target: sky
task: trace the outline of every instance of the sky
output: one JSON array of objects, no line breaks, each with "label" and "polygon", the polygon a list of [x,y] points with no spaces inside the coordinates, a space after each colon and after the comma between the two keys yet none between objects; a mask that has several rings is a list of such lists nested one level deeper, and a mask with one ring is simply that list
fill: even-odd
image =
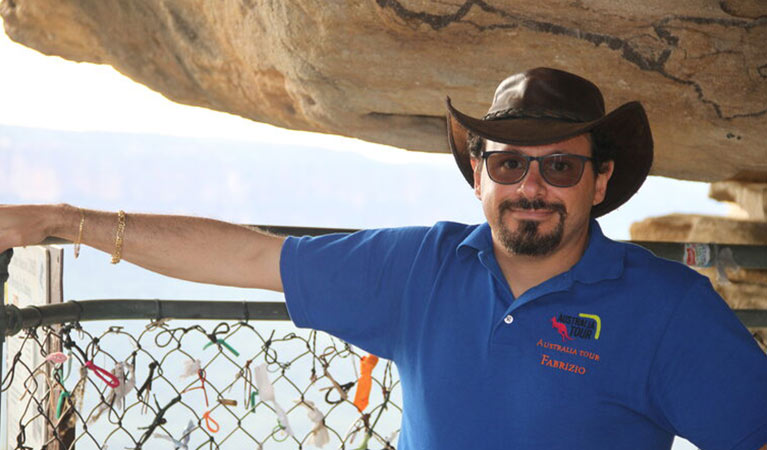
[{"label": "sky", "polygon": [[[454,179],[456,186],[465,187],[450,155],[422,154],[364,142],[359,140],[312,133],[291,131],[253,122],[233,115],[173,103],[161,95],[124,77],[110,67],[66,61],[57,57],[46,56],[10,41],[4,33],[0,33],[0,58],[3,68],[0,72],[0,125],[86,132],[112,132],[145,133],[186,138],[224,138],[235,141],[317,147],[339,152],[351,152],[363,158],[388,167],[429,167],[435,177]],[[629,223],[645,218],[677,212],[726,214],[727,206],[707,198],[708,185],[651,176],[640,192],[622,208],[600,220],[608,235],[617,239],[628,239]],[[0,176],[0,203],[4,203],[3,198],[41,202],[76,201],[61,197],[61,192],[48,182],[62,173],[76,170],[77,160],[70,167],[65,159],[56,168],[43,170],[27,160]],[[447,219],[472,221],[481,219],[478,203],[472,203],[470,190],[466,189],[458,203],[446,198],[444,213],[435,213],[433,218],[411,215],[403,209],[402,218],[389,222],[376,216],[368,221],[340,215],[335,226],[359,227],[398,224],[397,220],[426,222]],[[123,275],[139,281],[134,285],[139,290],[151,284],[140,281],[151,276],[124,264],[114,281],[103,281],[113,287]],[[84,280],[102,260],[91,259],[86,250],[85,261],[72,271],[74,279]],[[225,180],[232,193],[242,192],[242,176]],[[198,285],[174,285],[167,291],[200,293]],[[215,290],[207,290],[203,295],[238,298],[244,291],[230,291],[226,296]],[[93,296],[105,295],[84,286],[69,292]],[[252,223],[265,223],[253,217],[231,217],[230,220],[248,220]],[[367,193],[349,201],[365,205]],[[422,202],[435,195],[424,189]],[[0,150],[8,139],[0,133]],[[83,202],[97,202],[92,197],[82,197]],[[306,223],[294,225],[316,226],[318,221]],[[232,159],[231,164],[236,165],[245,160]],[[109,198],[120,199],[119,191]],[[93,194],[109,193],[105,188]],[[461,214],[454,213],[455,208],[461,208]],[[676,448],[689,448],[680,443]],[[418,209],[417,203],[408,207]],[[385,193],[386,187],[377,187]]]}]

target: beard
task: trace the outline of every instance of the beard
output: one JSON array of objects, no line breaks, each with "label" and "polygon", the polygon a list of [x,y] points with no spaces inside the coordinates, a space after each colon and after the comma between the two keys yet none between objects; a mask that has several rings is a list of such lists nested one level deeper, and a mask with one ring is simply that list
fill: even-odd
[{"label": "beard", "polygon": [[[565,205],[558,203],[547,203],[541,200],[533,200],[521,199],[514,201],[506,200],[499,205],[498,235],[502,243],[507,250],[514,254],[532,256],[542,256],[552,253],[560,244],[563,236],[565,220],[567,216]],[[543,235],[539,230],[540,222],[532,220],[521,220],[516,230],[510,230],[503,221],[503,215],[505,211],[514,209],[550,210],[558,213],[559,220],[553,231]]]}]

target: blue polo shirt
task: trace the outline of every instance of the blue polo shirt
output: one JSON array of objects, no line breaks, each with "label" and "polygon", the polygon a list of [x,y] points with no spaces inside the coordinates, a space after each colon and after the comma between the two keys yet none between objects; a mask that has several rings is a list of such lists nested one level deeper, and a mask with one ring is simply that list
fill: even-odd
[{"label": "blue polo shirt", "polygon": [[577,265],[514,298],[495,259],[489,226],[439,223],[434,226],[360,231],[354,234],[286,239],[282,252],[281,272],[289,314],[297,326],[323,330],[377,355],[395,361],[399,371],[404,405],[399,450],[448,449],[615,449],[650,450],[669,449],[676,434],[707,450],[754,450],[767,442],[767,359],[752,337],[702,276],[680,264],[657,258],[639,247],[605,239],[596,221],[591,221],[589,245]]}]

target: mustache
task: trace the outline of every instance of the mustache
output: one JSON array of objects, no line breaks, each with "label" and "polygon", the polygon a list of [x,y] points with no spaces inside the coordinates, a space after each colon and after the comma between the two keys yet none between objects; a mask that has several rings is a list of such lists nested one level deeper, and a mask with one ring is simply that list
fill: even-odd
[{"label": "mustache", "polygon": [[560,203],[548,203],[540,199],[529,200],[524,198],[516,200],[506,200],[501,203],[499,207],[500,211],[516,209],[533,210],[549,210],[557,212],[563,215],[567,214],[565,206]]}]

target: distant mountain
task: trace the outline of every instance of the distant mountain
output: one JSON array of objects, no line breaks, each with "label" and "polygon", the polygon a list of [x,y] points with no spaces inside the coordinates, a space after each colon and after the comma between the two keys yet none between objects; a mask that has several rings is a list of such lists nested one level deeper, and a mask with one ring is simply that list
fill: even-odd
[{"label": "distant mountain", "polygon": [[196,214],[223,218],[230,221],[315,226],[362,227],[433,223],[438,220],[480,221],[481,209],[446,154],[437,162],[388,163],[353,152],[218,139],[197,139],[125,133],[84,133],[0,126],[0,195],[4,202],[68,202],[95,208]]},{"label": "distant mountain", "polygon": [[[217,218],[238,223],[354,228],[430,224],[440,220],[481,221],[481,208],[446,154],[434,164],[422,161],[389,163],[354,152],[217,139],[198,139],[126,133],[74,132],[0,126],[0,203],[37,203],[64,202],[95,209],[188,214]],[[279,295],[243,289],[225,288],[173,280],[143,270],[129,264],[108,265],[108,255],[85,247],[79,260],[71,260],[71,250],[67,248],[65,260],[65,299],[132,297],[139,298],[279,299]]]}]

